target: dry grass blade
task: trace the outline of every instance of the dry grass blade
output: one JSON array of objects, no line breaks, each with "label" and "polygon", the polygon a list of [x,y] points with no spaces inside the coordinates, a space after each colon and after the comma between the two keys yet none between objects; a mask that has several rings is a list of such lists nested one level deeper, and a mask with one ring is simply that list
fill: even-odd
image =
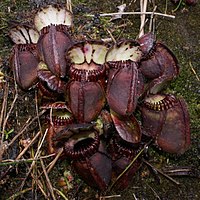
[{"label": "dry grass blade", "polygon": [[23,194],[33,189],[31,188],[26,188],[28,189],[21,190],[21,191],[16,193],[6,200],[13,200]]},{"label": "dry grass blade", "polygon": [[[47,166],[45,170],[46,170],[47,174],[50,172],[55,165],[57,161],[63,152],[63,148],[62,148],[60,149],[59,149],[57,154],[56,155],[56,156],[51,163]],[[44,172],[38,173],[39,175],[37,177],[36,179],[33,175],[33,177],[36,181],[37,180],[41,177]],[[42,158],[42,156],[38,159],[43,159],[49,157],[55,156],[55,154],[51,154],[51,155],[45,157],[43,156]]]},{"label": "dry grass blade", "polygon": [[147,183],[147,185],[151,190],[154,194],[157,200],[161,200],[161,199],[154,189],[149,185]]},{"label": "dry grass blade", "polygon": [[34,157],[34,159],[28,172],[26,175],[26,177],[23,181],[20,187],[22,189],[27,179],[35,165],[36,161],[40,155],[41,154],[41,150],[42,144],[43,144],[46,137],[47,131],[48,130],[46,130],[39,145]]},{"label": "dry grass blade", "polygon": [[182,3],[183,0],[180,0],[177,6],[173,11],[172,9],[172,12],[176,12],[180,7]]},{"label": "dry grass blade", "polygon": [[[30,163],[34,161],[38,161],[40,159],[22,159],[18,160],[6,159],[7,160],[3,160],[0,164],[0,166],[12,165],[22,163]],[[42,156],[39,158],[45,159],[55,156],[55,154],[51,154],[46,156]]]},{"label": "dry grass blade", "polygon": [[3,124],[3,126],[2,133],[3,131],[2,136],[2,141],[4,138],[5,129],[9,116],[10,118],[10,115],[13,109],[15,104],[18,97],[18,94],[17,85],[15,81],[15,93],[14,100],[13,100],[10,108],[5,118]]},{"label": "dry grass blade", "polygon": [[49,199],[48,195],[45,193],[43,184],[42,183],[38,178],[32,175],[33,178],[38,187],[45,198],[45,199]]},{"label": "dry grass blade", "polygon": [[15,95],[14,99],[11,104],[11,106],[8,112],[7,111],[8,94],[9,90],[9,84],[7,81],[6,84],[4,86],[4,96],[2,106],[0,120],[0,130],[2,134],[1,133],[0,150],[0,162],[2,159],[3,155],[5,151],[8,147],[7,142],[5,144],[4,139],[4,138],[6,127],[7,122],[13,109],[17,99],[18,97],[17,86],[15,83]]},{"label": "dry grass blade", "polygon": [[134,193],[133,194],[134,200],[138,200],[138,199]]},{"label": "dry grass blade", "polygon": [[64,200],[70,200],[63,194],[64,193],[59,190],[55,188],[53,188],[58,194],[59,195],[62,197],[63,197]]},{"label": "dry grass blade", "polygon": [[38,93],[36,89],[35,94],[35,106],[36,112],[38,119],[38,123],[40,132],[42,132],[42,129],[39,116],[39,108],[38,104],[39,106],[38,101]]},{"label": "dry grass blade", "polygon": [[109,191],[115,186],[120,179],[133,165],[136,160],[137,160],[150,144],[152,141],[151,139],[140,151],[134,158],[130,163],[125,169],[117,178],[115,181],[108,190]]},{"label": "dry grass blade", "polygon": [[[7,81],[6,84],[5,84],[3,89],[4,93],[2,105],[0,119],[0,130],[2,131],[3,120],[5,119],[7,107],[8,98],[9,84]],[[0,138],[3,139],[3,137]],[[2,139],[1,142],[3,142]]]},{"label": "dry grass blade", "polygon": [[189,67],[190,65],[191,70],[196,77],[197,80],[200,81],[200,79],[193,66],[191,62],[189,62]]},{"label": "dry grass blade", "polygon": [[112,195],[108,196],[100,196],[99,199],[100,200],[110,199],[115,198],[121,198],[121,195]]},{"label": "dry grass blade", "polygon": [[9,146],[11,146],[19,136],[23,134],[26,129],[36,120],[38,119],[38,117],[42,116],[46,111],[47,110],[42,110],[41,112],[30,121],[31,118],[29,118],[22,128],[20,132],[14,137],[8,145]]}]

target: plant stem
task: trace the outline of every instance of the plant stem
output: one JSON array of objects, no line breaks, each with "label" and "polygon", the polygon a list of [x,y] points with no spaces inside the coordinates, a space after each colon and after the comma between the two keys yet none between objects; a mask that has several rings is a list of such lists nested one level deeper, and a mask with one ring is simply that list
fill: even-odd
[{"label": "plant stem", "polygon": [[[121,12],[120,14],[125,15],[142,15],[140,14],[152,15],[152,13],[154,14],[155,15],[166,17],[173,18],[174,20],[175,16],[174,15],[170,15],[156,12],[153,12],[155,13],[151,12]],[[98,16],[103,17],[112,16],[120,13],[104,13],[103,14],[99,14]],[[96,15],[87,14],[89,15],[85,15],[88,17],[93,17]]]}]

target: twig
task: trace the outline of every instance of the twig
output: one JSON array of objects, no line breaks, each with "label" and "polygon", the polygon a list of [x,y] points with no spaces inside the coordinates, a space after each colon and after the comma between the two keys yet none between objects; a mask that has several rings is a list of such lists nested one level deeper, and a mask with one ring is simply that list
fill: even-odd
[{"label": "twig", "polygon": [[[165,14],[167,11],[168,0],[165,0]],[[154,2],[155,3],[155,2]],[[154,4],[155,5],[155,4]]]},{"label": "twig", "polygon": [[0,144],[0,162],[2,159],[2,155],[3,157],[4,152],[8,147],[7,142],[4,142],[5,129],[7,122],[14,107],[16,101],[18,97],[17,86],[15,81],[15,96],[10,108],[6,116],[7,105],[8,93],[9,89],[9,85],[8,83],[6,84],[5,85],[4,100],[3,101],[1,113],[0,122],[0,131],[2,132]]},{"label": "twig", "polygon": [[130,7],[133,2],[135,3],[137,0],[131,0],[131,1],[128,5],[127,7]]},{"label": "twig", "polygon": [[197,168],[185,166],[180,166],[182,167],[172,167],[164,169],[163,168],[164,173],[165,173],[170,176],[188,176],[198,178],[200,178],[200,170],[197,169]]},{"label": "twig", "polygon": [[[146,14],[141,14],[140,19],[141,17],[141,21],[139,35],[139,39],[143,34],[144,36],[144,28],[145,22]],[[148,0],[140,0],[140,11],[143,13],[145,13],[147,9]]]},{"label": "twig", "polygon": [[35,141],[41,133],[40,130],[34,137],[31,141],[23,150],[17,157],[16,160],[19,160],[22,156],[27,150]]},{"label": "twig", "polygon": [[72,14],[72,5],[71,0],[66,0],[66,7]]},{"label": "twig", "polygon": [[34,157],[34,159],[31,165],[29,170],[26,175],[26,177],[23,181],[20,187],[20,188],[24,188],[23,187],[28,177],[32,170],[35,165],[36,161],[39,156],[41,152],[40,150],[43,143],[46,137],[47,131],[48,130],[46,130],[41,141]]},{"label": "twig", "polygon": [[135,194],[133,193],[134,200],[138,200]]},{"label": "twig", "polygon": [[[150,24],[149,24],[149,32],[152,32],[153,22],[154,21],[154,14],[157,8],[157,6],[154,7],[153,12],[152,12],[151,19],[150,19]],[[154,30],[154,29],[153,30]],[[153,31],[154,32],[154,31]]]},{"label": "twig", "polygon": [[40,158],[41,165],[46,179],[48,188],[49,188],[49,190],[53,199],[54,200],[56,200],[56,196],[55,198],[53,187],[49,178],[45,167],[42,159]]},{"label": "twig", "polygon": [[32,175],[33,178],[35,182],[39,188],[41,192],[47,200],[49,199],[47,194],[45,192],[43,188],[43,185],[41,181],[37,178],[36,178]]},{"label": "twig", "polygon": [[[5,118],[6,112],[5,113],[7,106],[7,101],[9,88],[9,84],[7,81],[6,84],[4,86],[4,93],[2,106],[1,110],[0,121],[0,131],[2,131],[2,127],[3,119]],[[1,143],[3,143],[3,140],[1,140]],[[2,137],[1,137],[2,139],[4,138]]]},{"label": "twig", "polygon": [[161,200],[161,199],[154,189],[148,184],[147,185],[153,192],[157,200]]},{"label": "twig", "polygon": [[15,81],[15,96],[10,108],[6,116],[3,124],[2,135],[2,140],[3,142],[5,131],[5,129],[8,119],[9,118],[12,111],[14,107],[16,101],[18,97],[18,94],[17,85]]},{"label": "twig", "polygon": [[[47,174],[49,174],[49,173],[55,165],[57,161],[63,152],[63,148],[61,148],[57,151],[59,152],[57,153],[55,158],[53,160],[46,168]],[[42,176],[43,172],[41,172],[37,178],[40,178]],[[55,156],[55,154],[50,154],[53,156]],[[40,158],[42,158],[41,156]]]},{"label": "twig", "polygon": [[163,176],[177,185],[180,185],[180,183],[172,178],[166,174],[164,173],[160,170],[151,165],[150,163],[143,159],[143,162],[150,167],[155,170],[160,174]]},{"label": "twig", "polygon": [[113,42],[116,44],[116,41],[114,37],[109,29],[106,29],[110,36]]},{"label": "twig", "polygon": [[[142,15],[140,14],[152,15],[152,12],[122,12],[119,14],[126,15]],[[156,15],[166,17],[173,18],[174,20],[175,16],[174,15],[170,15],[156,12],[153,14]],[[120,13],[116,13],[116,12],[114,13],[106,13],[100,14],[97,16],[103,17],[112,16]],[[88,14],[85,16],[89,17],[93,17],[97,15],[94,15]]]},{"label": "twig", "polygon": [[6,84],[4,86],[4,93],[2,106],[1,110],[0,121],[0,130],[2,134],[0,138],[0,161],[2,161],[2,159],[4,152],[7,148],[8,147],[7,145],[7,141],[4,142],[3,140],[4,138],[4,131],[2,131],[2,124],[5,118],[7,106],[7,102],[9,87],[9,85],[6,81]]},{"label": "twig", "polygon": [[55,165],[57,161],[63,152],[63,148],[62,148],[60,149],[59,149],[58,153],[54,159],[49,165],[47,171],[48,174]]},{"label": "twig", "polygon": [[143,28],[142,26],[137,37],[138,38],[140,38],[142,36],[141,31],[143,31],[143,29],[148,20],[149,19],[146,19],[143,25]]}]

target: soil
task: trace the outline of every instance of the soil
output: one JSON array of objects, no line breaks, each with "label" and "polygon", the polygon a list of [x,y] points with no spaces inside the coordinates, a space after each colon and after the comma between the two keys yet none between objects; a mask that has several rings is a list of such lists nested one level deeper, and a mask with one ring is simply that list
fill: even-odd
[{"label": "soil", "polygon": [[[191,147],[182,155],[173,155],[164,152],[153,146],[150,147],[148,153],[148,162],[156,168],[163,171],[170,168],[179,169],[185,168],[191,170],[188,175],[181,175],[173,177],[174,181],[170,180],[161,174],[149,168],[147,164],[143,164],[133,178],[133,181],[127,189],[123,191],[110,191],[102,194],[86,185],[72,170],[67,160],[59,160],[49,174],[50,181],[55,189],[56,199],[123,199],[142,199],[149,200],[154,199],[171,200],[175,199],[188,200],[200,199],[200,66],[200,1],[194,6],[186,6],[183,1],[179,8],[175,11],[177,5],[172,4],[170,0],[162,1],[154,1],[157,6],[156,12],[166,13],[175,16],[174,19],[166,17],[160,16],[155,17],[154,29],[157,40],[161,41],[169,47],[177,57],[180,67],[180,76],[175,80],[166,88],[165,93],[171,93],[184,98],[187,102],[190,115],[191,133]],[[18,0],[5,0],[1,3],[0,14],[0,69],[5,75],[5,82],[0,82],[0,106],[1,110],[0,133],[1,140],[4,131],[4,143],[0,143],[0,199],[51,199],[48,191],[45,176],[39,179],[41,183],[34,184],[33,178],[40,176],[36,171],[42,172],[42,166],[37,161],[27,179],[27,174],[33,160],[28,161],[28,159],[34,158],[42,138],[42,135],[36,139],[23,156],[24,162],[15,160],[24,147],[25,143],[29,143],[41,128],[41,118],[37,117],[38,111],[36,94],[35,90],[23,91],[15,85],[12,72],[9,65],[9,57],[13,44],[8,35],[10,27],[17,23],[25,23],[32,24],[33,15],[39,7],[52,3],[65,3],[64,1]],[[121,5],[122,1],[117,0],[113,1],[102,0],[102,2],[90,0],[73,0],[72,5],[74,20],[73,35],[78,39],[84,38],[95,39],[105,39],[110,38],[109,30],[116,40],[126,38],[130,38],[134,39],[138,36],[140,24],[140,15],[125,15],[119,20],[111,21],[109,17],[99,17],[98,13],[108,13],[117,12],[117,6]],[[139,1],[124,0],[127,6],[125,11],[139,11]],[[60,177],[64,178],[66,183],[66,173],[72,173],[73,181],[69,183],[73,189],[67,189],[66,184],[61,184]],[[41,149],[40,156],[46,156],[45,142]],[[51,162],[53,157],[43,159],[46,166]],[[150,16],[147,16],[149,20],[145,26],[145,32],[148,32]],[[11,144],[12,139],[21,132],[23,133]],[[148,12],[153,10],[153,5],[149,3]],[[41,184],[43,186],[44,194],[38,186]],[[95,14],[94,17],[86,16],[90,14]]]}]

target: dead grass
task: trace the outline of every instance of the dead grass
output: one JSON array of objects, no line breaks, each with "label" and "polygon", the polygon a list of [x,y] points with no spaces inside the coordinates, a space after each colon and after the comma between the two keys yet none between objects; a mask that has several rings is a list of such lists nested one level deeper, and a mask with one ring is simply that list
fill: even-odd
[{"label": "dead grass", "polygon": [[[159,187],[156,178],[150,175],[147,167],[142,168],[136,176],[132,186],[123,192],[110,191],[104,195],[98,194],[98,192],[88,187],[72,172],[74,178],[72,182],[68,180],[68,176],[65,176],[64,172],[71,171],[70,165],[67,161],[61,161],[59,158],[62,153],[62,148],[57,155],[48,155],[46,151],[46,130],[42,119],[46,110],[39,110],[37,95],[36,91],[25,92],[20,90],[16,84],[9,67],[9,54],[12,44],[7,35],[10,19],[14,20],[18,13],[22,10],[23,0],[19,1],[6,0],[2,5],[0,12],[0,30],[3,30],[0,34],[0,51],[1,67],[5,78],[5,82],[0,82],[0,111],[1,109],[0,118],[0,199],[63,199],[67,200],[76,199],[136,199],[171,199],[174,194],[174,199],[200,199],[200,192],[194,192],[200,188],[198,179],[180,180],[181,186],[174,189],[174,185],[163,178]],[[85,13],[90,14],[98,12],[105,13],[116,12],[113,2],[110,7],[101,6],[91,1],[88,2],[84,1],[77,2],[72,0],[72,8],[77,18],[75,24],[78,25],[74,33],[95,39],[101,37],[114,40],[119,38],[136,36],[140,33],[145,31],[144,28],[148,24],[144,15],[142,15],[142,25],[138,24],[140,21],[139,17],[129,16],[123,16],[122,21],[113,23],[107,18],[101,19],[100,21],[86,17],[85,23],[80,23],[82,19],[78,18],[83,14],[85,9],[93,13]],[[193,131],[193,147],[183,156],[178,157],[169,155],[158,151],[153,148],[150,151],[150,162],[157,166],[158,170],[163,166],[170,165],[185,165],[199,166],[200,158],[197,154],[199,150],[200,138],[196,133],[200,131],[191,125]],[[138,8],[139,4],[134,4],[134,1],[127,1],[128,9],[130,12]],[[27,10],[31,8],[36,8],[40,2],[31,0],[29,5],[25,4]],[[199,71],[191,64],[194,77],[199,78]],[[198,117],[199,106],[195,113],[192,109],[191,113]],[[166,6],[159,7],[161,3],[159,2],[156,8],[159,10]],[[164,19],[156,18],[157,25]],[[159,28],[154,21],[154,30]],[[151,11],[155,11],[154,6],[150,5]],[[62,183],[59,177],[65,178]],[[130,31],[130,25],[134,27]],[[133,24],[137,21],[137,25]],[[195,120],[194,124],[198,124]],[[183,161],[187,158],[187,162]],[[146,12],[145,9],[141,12]],[[181,10],[176,11],[181,13]],[[197,102],[198,107],[200,102]],[[173,195],[168,194],[173,192]]]}]

